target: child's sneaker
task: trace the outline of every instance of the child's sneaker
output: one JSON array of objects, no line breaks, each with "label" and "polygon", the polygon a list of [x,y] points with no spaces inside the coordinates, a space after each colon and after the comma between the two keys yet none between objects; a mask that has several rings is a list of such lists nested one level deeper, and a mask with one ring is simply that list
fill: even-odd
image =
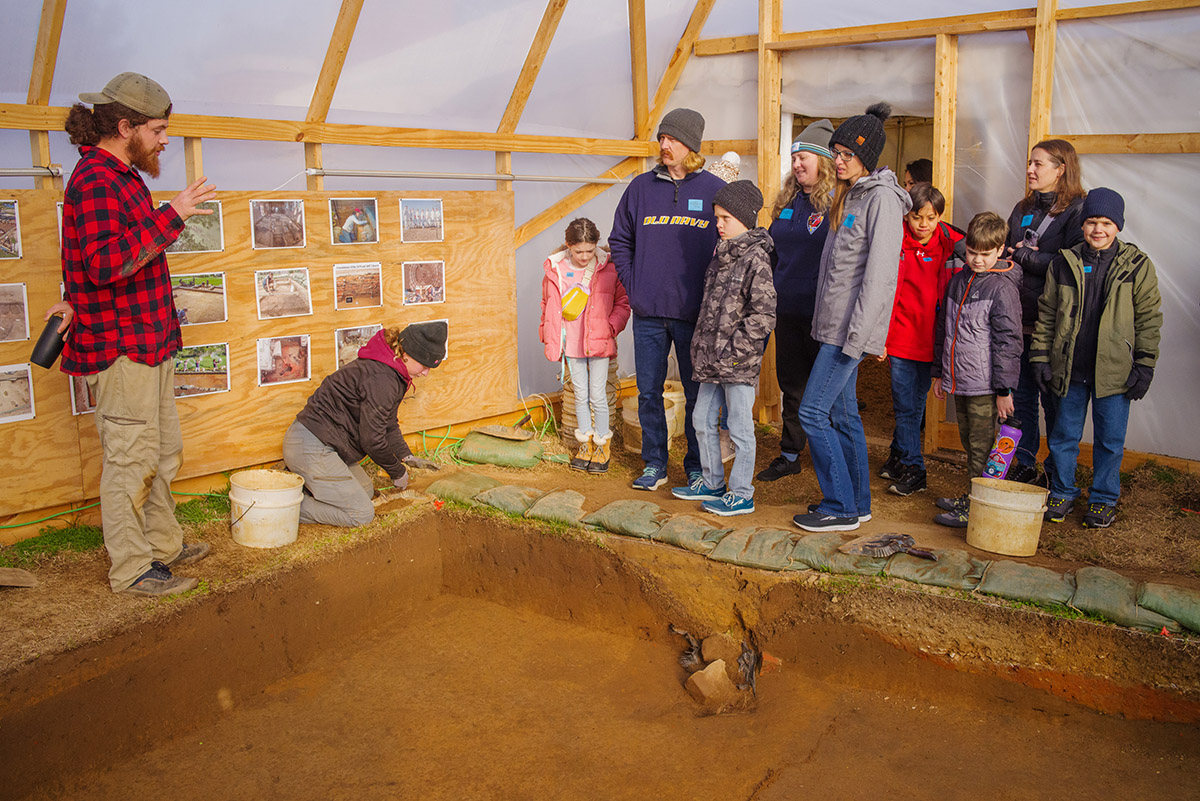
[{"label": "child's sneaker", "polygon": [[702,503],[702,509],[707,512],[721,516],[731,516],[754,513],[755,509],[753,499],[739,496],[727,491],[723,496],[716,500],[710,500]]},{"label": "child's sneaker", "polygon": [[781,454],[773,460],[770,464],[756,475],[756,480],[769,482],[793,475],[798,475],[802,472],[803,467],[798,456],[794,460],[789,460]]},{"label": "child's sneaker", "polygon": [[682,500],[705,501],[720,501],[727,492],[725,484],[715,489],[710,489],[706,484],[702,475],[697,475],[687,486],[672,488],[672,496]]},{"label": "child's sneaker", "polygon": [[1044,520],[1048,522],[1057,523],[1063,522],[1072,511],[1074,502],[1073,499],[1054,496],[1050,496],[1047,502],[1047,510],[1044,515]]},{"label": "child's sneaker", "polygon": [[946,511],[955,511],[959,509],[969,509],[970,499],[969,492],[963,495],[956,497],[940,497],[935,500],[935,506]]},{"label": "child's sneaker", "polygon": [[1117,511],[1115,504],[1095,503],[1090,503],[1082,519],[1083,526],[1087,528],[1106,528],[1111,526],[1114,521]]},{"label": "child's sneaker", "polygon": [[924,469],[915,465],[905,465],[900,468],[899,474],[888,488],[888,492],[902,496],[908,496],[918,491],[924,491],[927,487],[927,475]]},{"label": "child's sneaker", "polygon": [[1018,462],[1011,465],[1005,477],[1007,480],[1022,483],[1033,484],[1038,477],[1039,473],[1036,464],[1023,464]]},{"label": "child's sneaker", "polygon": [[898,453],[893,451],[889,456],[878,472],[878,476],[886,480],[895,480],[899,478],[901,473],[901,458]]},{"label": "child's sneaker", "polygon": [[954,528],[964,528],[968,526],[969,507],[957,507],[955,509],[943,512],[935,516],[933,520],[936,524]]},{"label": "child's sneaker", "polygon": [[632,482],[632,487],[639,490],[652,491],[656,490],[663,486],[667,481],[667,472],[665,468],[659,467],[647,466],[640,477],[636,479]]}]

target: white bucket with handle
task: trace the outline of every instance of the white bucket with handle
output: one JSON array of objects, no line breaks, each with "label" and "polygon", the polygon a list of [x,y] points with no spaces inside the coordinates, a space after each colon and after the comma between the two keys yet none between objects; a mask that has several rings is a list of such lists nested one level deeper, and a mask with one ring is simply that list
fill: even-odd
[{"label": "white bucket with handle", "polygon": [[972,479],[966,543],[990,553],[1022,557],[1034,555],[1037,550],[1048,493],[1046,489],[1019,482],[980,477]]},{"label": "white bucket with handle", "polygon": [[258,548],[276,548],[296,542],[297,537],[304,479],[300,476],[289,472],[265,469],[253,469],[236,472],[230,477],[231,531],[234,541],[244,546]]}]

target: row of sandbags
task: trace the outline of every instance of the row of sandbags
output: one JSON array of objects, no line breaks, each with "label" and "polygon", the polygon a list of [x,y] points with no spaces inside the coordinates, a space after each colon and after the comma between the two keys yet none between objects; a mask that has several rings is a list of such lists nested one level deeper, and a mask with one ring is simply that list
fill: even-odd
[{"label": "row of sandbags", "polygon": [[583,508],[585,496],[573,490],[550,490],[507,485],[489,477],[461,471],[431,483],[428,491],[437,497],[469,506],[485,505],[515,516],[569,525],[601,528],[611,533],[657,541],[705,555],[713,560],[773,571],[817,570],[829,573],[892,577],[923,584],[988,594],[1044,606],[1068,606],[1115,623],[1144,630],[1178,632],[1183,628],[1200,633],[1200,592],[1161,583],[1139,583],[1104,568],[1088,567],[1065,573],[1008,560],[980,559],[961,549],[935,549],[937,562],[900,553],[884,558],[843,554],[838,549],[846,540],[837,532],[810,534],[768,526],[721,528],[711,518],[690,514],[672,515],[650,501],[624,500],[611,502],[586,515]]}]

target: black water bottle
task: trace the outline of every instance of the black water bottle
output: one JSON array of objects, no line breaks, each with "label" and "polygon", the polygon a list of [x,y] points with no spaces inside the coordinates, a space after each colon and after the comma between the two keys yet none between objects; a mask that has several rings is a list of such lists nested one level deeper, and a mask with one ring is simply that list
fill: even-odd
[{"label": "black water bottle", "polygon": [[63,319],[62,315],[56,314],[49,318],[33,350],[30,361],[34,364],[47,369],[51,368],[62,352],[64,345],[63,335],[58,331]]}]

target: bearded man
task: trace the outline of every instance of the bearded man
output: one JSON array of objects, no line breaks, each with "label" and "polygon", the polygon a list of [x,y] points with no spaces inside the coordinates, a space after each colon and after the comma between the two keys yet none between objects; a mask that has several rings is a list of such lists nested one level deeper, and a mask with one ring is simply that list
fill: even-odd
[{"label": "bearded man", "polygon": [[215,198],[214,188],[202,177],[157,209],[138,170],[157,178],[172,104],[164,88],[146,76],[127,72],[114,77],[101,92],[78,95],[92,109],[77,103],[71,109],[64,127],[81,155],[65,190],[62,226],[62,272],[66,297],[50,311],[62,311],[67,332],[61,368],[68,374],[84,376],[96,401],[95,420],[104,453],[100,492],[103,538],[112,563],[109,575],[112,591],[156,597],[194,589],[198,579],[174,576],[170,568],[199,562],[209,551],[208,543],[184,543],[169,485],[181,466],[182,439],[174,398],[174,356],[182,343],[164,250],[178,238],[189,216],[213,213],[196,207]]}]

